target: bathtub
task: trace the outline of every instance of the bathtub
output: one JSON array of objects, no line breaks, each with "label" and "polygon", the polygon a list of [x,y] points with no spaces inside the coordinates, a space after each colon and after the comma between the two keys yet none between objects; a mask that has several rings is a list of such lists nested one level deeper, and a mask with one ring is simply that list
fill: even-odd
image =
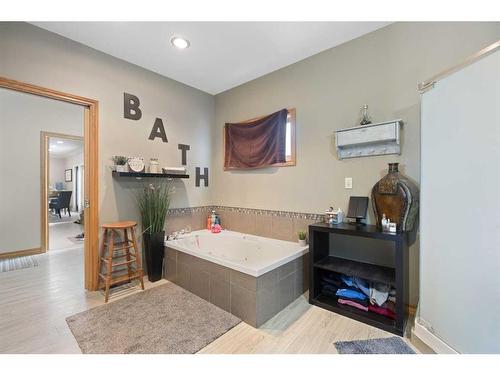
[{"label": "bathtub", "polygon": [[225,230],[217,234],[213,234],[207,230],[199,230],[183,236],[179,239],[166,242],[166,246],[226,267],[236,270],[254,277],[258,277],[276,268],[302,256],[308,252],[308,246],[301,247],[296,243],[251,235]]},{"label": "bathtub", "polygon": [[301,246],[297,243],[273,239],[225,230],[215,235],[207,230],[198,230],[182,236],[178,239],[165,242],[165,278],[171,281],[240,318],[254,327],[258,327],[275,315],[307,290],[308,280],[308,246]]}]

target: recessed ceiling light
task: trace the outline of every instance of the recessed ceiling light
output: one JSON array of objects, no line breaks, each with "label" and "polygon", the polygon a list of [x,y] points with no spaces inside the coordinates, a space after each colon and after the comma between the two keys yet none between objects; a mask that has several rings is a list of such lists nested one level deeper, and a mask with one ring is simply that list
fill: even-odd
[{"label": "recessed ceiling light", "polygon": [[56,142],[59,144],[63,144],[65,142],[60,140]]},{"label": "recessed ceiling light", "polygon": [[185,49],[189,47],[190,45],[189,41],[186,39],[182,37],[177,36],[173,36],[170,41],[172,45],[179,49]]}]

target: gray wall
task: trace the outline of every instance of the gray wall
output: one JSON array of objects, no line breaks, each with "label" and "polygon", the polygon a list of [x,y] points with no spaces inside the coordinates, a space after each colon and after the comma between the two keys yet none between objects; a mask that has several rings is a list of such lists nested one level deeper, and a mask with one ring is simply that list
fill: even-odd
[{"label": "gray wall", "polygon": [[[396,23],[230,90],[216,96],[216,115],[213,135],[212,184],[213,203],[217,205],[236,206],[305,212],[322,212],[330,205],[346,209],[349,195],[369,195],[372,187],[386,172],[388,162],[401,162],[400,170],[416,182],[420,182],[420,106],[417,84],[439,71],[452,65],[498,39],[500,32],[500,23]],[[243,120],[270,113],[286,107],[295,107],[297,118],[297,166],[238,172],[223,171],[222,166],[222,130],[225,122]],[[374,122],[399,118],[404,119],[402,155],[370,157],[340,161],[336,157],[333,135],[333,130],[354,125],[358,119],[360,107],[367,103]],[[411,250],[411,285],[412,303],[416,302],[418,294],[418,240]],[[344,177],[353,177],[353,190],[344,190]],[[371,221],[374,216],[370,208]]]},{"label": "gray wall", "polygon": [[[25,23],[0,23],[0,75],[10,78],[99,100],[99,156],[100,178],[99,195],[100,221],[105,222],[120,219],[138,219],[134,196],[140,183],[136,181],[129,182],[113,180],[109,167],[112,155],[142,156],[147,160],[152,157],[159,158],[161,165],[180,166],[180,153],[177,147],[178,143],[190,144],[191,150],[188,154],[188,169],[192,178],[175,182],[176,191],[171,207],[199,206],[211,203],[209,189],[204,187],[195,188],[194,173],[196,166],[209,167],[211,152],[211,131],[214,121],[214,100],[213,96],[151,72]],[[128,92],[140,97],[143,115],[140,121],[123,119],[123,92]],[[169,143],[163,143],[158,139],[151,142],[148,138],[156,116],[163,119]]]},{"label": "gray wall", "polygon": [[[49,153],[49,186],[55,189],[56,183],[61,182],[66,186],[65,179],[66,159],[59,157],[51,157]],[[81,116],[79,119],[79,125],[83,131],[83,119]]]},{"label": "gray wall", "polygon": [[[0,253],[38,248],[41,246],[40,199],[40,131],[47,131],[79,136],[83,136],[83,108],[75,105],[0,88],[0,241]],[[64,182],[64,165],[61,174],[56,181]]]}]

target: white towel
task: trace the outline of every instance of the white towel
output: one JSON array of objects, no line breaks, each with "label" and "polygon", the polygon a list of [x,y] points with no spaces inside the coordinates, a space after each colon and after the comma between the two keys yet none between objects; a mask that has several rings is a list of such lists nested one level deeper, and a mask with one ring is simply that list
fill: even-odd
[{"label": "white towel", "polygon": [[370,288],[370,301],[372,305],[376,305],[381,306],[387,301],[389,295],[390,287],[391,286],[381,283],[373,283],[371,287]]},{"label": "white towel", "polygon": [[186,172],[187,172],[185,167],[163,167],[162,169],[164,174],[186,174]]}]

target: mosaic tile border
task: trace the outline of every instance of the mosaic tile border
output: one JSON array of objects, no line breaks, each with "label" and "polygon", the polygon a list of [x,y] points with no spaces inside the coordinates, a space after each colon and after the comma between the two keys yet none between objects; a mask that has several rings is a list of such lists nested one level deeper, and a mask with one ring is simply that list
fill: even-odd
[{"label": "mosaic tile border", "polygon": [[286,211],[270,210],[225,206],[213,205],[211,206],[204,206],[181,208],[176,208],[168,210],[168,215],[178,215],[189,214],[197,212],[204,212],[213,210],[237,213],[243,215],[251,214],[267,216],[275,216],[284,217],[292,219],[301,219],[312,220],[317,222],[324,221],[324,214],[306,213],[294,212]]},{"label": "mosaic tile border", "polygon": [[190,214],[198,212],[204,212],[209,211],[213,209],[212,206],[199,206],[195,207],[175,208],[170,209],[167,211],[167,215],[172,215],[170,216],[179,215]]}]

